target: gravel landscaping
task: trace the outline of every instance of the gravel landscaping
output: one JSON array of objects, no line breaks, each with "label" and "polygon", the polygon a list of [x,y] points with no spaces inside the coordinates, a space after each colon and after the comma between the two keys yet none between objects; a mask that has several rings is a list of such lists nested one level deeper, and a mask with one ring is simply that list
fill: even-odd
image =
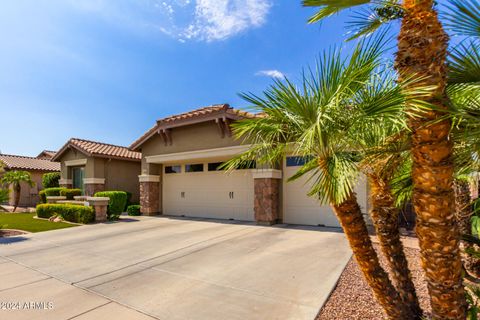
[{"label": "gravel landscaping", "polygon": [[[364,279],[353,256],[341,276],[335,289],[332,293],[329,299],[319,313],[317,320],[341,320],[346,319],[378,320],[386,318],[381,308],[375,300],[371,291]],[[420,262],[419,250],[412,248],[406,248],[405,251],[409,264],[412,275],[417,291],[422,309],[428,313],[424,316],[429,316],[430,308],[426,284],[423,271]],[[388,270],[385,259],[380,253],[381,264]],[[376,250],[379,250],[378,244],[374,244]]]}]

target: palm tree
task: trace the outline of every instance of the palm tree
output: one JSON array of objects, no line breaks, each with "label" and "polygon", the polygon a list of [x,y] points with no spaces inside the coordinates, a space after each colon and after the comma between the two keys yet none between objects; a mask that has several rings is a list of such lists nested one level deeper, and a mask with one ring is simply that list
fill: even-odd
[{"label": "palm tree", "polygon": [[361,0],[303,0],[305,6],[319,6],[320,10],[310,21],[314,22],[347,8],[363,5],[368,8],[359,16],[368,18],[353,24],[358,30],[357,35],[367,34],[380,27],[382,23],[401,18],[401,26],[398,38],[398,48],[395,65],[401,82],[415,74],[424,80],[414,85],[432,86],[431,94],[423,98],[423,103],[435,107],[427,109],[408,108],[409,120],[409,128],[412,132],[411,151],[413,162],[412,172],[413,190],[413,204],[417,215],[416,232],[419,239],[422,260],[427,279],[431,301],[433,317],[445,319],[465,319],[466,313],[465,293],[462,282],[462,267],[459,249],[459,234],[453,213],[454,203],[453,180],[453,146],[450,136],[451,120],[443,117],[447,107],[445,90],[447,76],[446,59],[449,38],[440,22],[432,0],[375,1]]},{"label": "palm tree", "polygon": [[381,133],[383,129],[378,126],[380,116],[397,122],[401,105],[397,100],[402,91],[392,86],[374,96],[367,94],[373,92],[369,87],[378,85],[372,75],[380,65],[379,59],[382,53],[381,38],[359,43],[349,59],[342,59],[339,51],[331,51],[321,56],[315,70],[304,73],[300,89],[287,79],[275,82],[261,97],[251,94],[242,95],[261,116],[251,119],[247,119],[234,124],[233,129],[237,138],[247,141],[253,145],[248,151],[227,163],[227,168],[234,168],[244,161],[254,159],[260,164],[277,165],[288,152],[305,157],[308,162],[290,179],[296,179],[304,175],[309,177],[312,187],[309,194],[317,198],[320,202],[329,203],[336,214],[348,239],[355,257],[365,278],[390,319],[413,319],[417,317],[405,305],[379,261],[371,242],[363,216],[353,189],[358,177],[363,150],[359,147],[358,140],[376,132]]},{"label": "palm tree", "polygon": [[13,211],[15,211],[18,206],[20,200],[21,188],[21,183],[27,183],[31,188],[35,184],[31,178],[30,172],[25,171],[8,171],[0,178],[0,182],[8,186],[12,185],[14,192],[14,207]]}]

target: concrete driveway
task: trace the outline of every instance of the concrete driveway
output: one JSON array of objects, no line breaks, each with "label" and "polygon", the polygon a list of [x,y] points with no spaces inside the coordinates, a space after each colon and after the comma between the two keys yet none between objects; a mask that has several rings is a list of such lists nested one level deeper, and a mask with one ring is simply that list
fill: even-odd
[{"label": "concrete driveway", "polygon": [[173,319],[314,319],[336,282],[351,255],[345,236],[336,229],[324,228],[305,228],[284,226],[266,227],[222,221],[177,219],[165,217],[139,217],[121,222],[92,225],[40,233],[19,237],[0,239],[0,305],[0,319],[129,319]]}]

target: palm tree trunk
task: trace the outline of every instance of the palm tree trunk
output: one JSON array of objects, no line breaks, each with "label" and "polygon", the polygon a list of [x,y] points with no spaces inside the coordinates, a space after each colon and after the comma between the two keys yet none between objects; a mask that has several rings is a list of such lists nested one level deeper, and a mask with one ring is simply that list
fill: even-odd
[{"label": "palm tree trunk", "polygon": [[[426,273],[432,308],[433,319],[466,319],[466,305],[465,293],[462,283],[462,266],[459,249],[459,235],[454,213],[452,142],[449,137],[451,123],[447,120],[431,122],[444,114],[439,111],[428,111],[421,112],[410,110],[414,115],[410,116],[409,125],[412,132],[412,146],[413,168],[412,175],[414,188],[413,195],[413,203],[417,216],[416,231],[418,236],[423,266]],[[413,75],[426,78],[421,85],[430,85],[435,89],[426,101],[441,109],[447,109],[445,102],[446,98],[445,91],[447,71],[446,60],[448,38],[433,7],[433,0],[404,0],[405,15],[404,15],[398,41],[398,51],[396,59],[396,66],[401,80]]]},{"label": "palm tree trunk", "polygon": [[373,291],[374,295],[385,311],[389,319],[412,319],[411,315],[407,313],[407,309],[402,306],[402,302],[398,293],[392,284],[387,274],[379,263],[378,257],[370,239],[363,215],[357,201],[356,194],[352,192],[349,198],[340,204],[331,204],[348,239],[356,260],[367,282]]},{"label": "palm tree trunk", "polygon": [[[468,181],[455,179],[454,183],[455,199],[455,213],[459,230],[461,234],[471,235],[471,222],[470,220],[473,213],[471,204],[470,187]],[[463,260],[465,269],[472,275],[480,279],[480,260],[465,253],[465,250],[470,248],[479,250],[472,244],[465,241],[461,241],[462,253],[462,260]]]},{"label": "palm tree trunk", "polygon": [[15,185],[14,190],[15,194],[14,201],[14,207],[13,212],[15,212],[17,207],[18,207],[20,199],[21,191],[21,187],[20,183],[19,183]]},{"label": "palm tree trunk", "polygon": [[385,181],[379,177],[372,174],[368,176],[369,180],[370,191],[369,195],[371,206],[370,214],[378,237],[383,254],[387,258],[394,283],[404,304],[417,319],[421,319],[422,313],[411,276],[408,264],[400,237],[398,221],[399,211],[395,206],[388,181]]}]

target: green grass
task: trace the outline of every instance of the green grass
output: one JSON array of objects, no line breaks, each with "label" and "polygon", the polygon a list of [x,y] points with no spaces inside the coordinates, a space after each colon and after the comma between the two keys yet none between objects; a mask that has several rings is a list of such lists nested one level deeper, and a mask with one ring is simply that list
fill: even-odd
[{"label": "green grass", "polygon": [[53,222],[46,220],[34,219],[35,213],[0,213],[0,225],[5,229],[15,229],[22,230],[30,232],[38,232],[59,229],[73,227],[76,225],[74,225],[62,222]]}]

